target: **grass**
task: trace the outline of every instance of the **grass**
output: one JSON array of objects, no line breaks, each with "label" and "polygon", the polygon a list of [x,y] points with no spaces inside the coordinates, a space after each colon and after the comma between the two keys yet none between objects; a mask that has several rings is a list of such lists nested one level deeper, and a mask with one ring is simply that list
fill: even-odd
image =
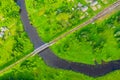
[{"label": "grass", "polygon": [[[10,1],[5,0],[4,1],[0,1],[0,31],[1,33],[1,28],[3,27],[7,27],[7,31],[4,32],[4,36],[2,37],[0,37],[0,69],[2,69],[7,66],[13,63],[17,60],[24,56],[33,50],[33,46],[30,41],[28,37],[23,28],[22,24],[20,20],[19,11],[19,7],[17,7],[13,0],[8,0]],[[12,5],[9,5],[10,4]]]},{"label": "grass", "polygon": [[[52,1],[54,0],[49,1],[45,0],[45,1],[40,0],[38,1],[30,0],[32,1],[26,0],[26,5],[30,20],[31,20],[31,22],[35,27],[39,35],[43,41],[48,42],[59,36],[61,34],[77,26],[87,20],[94,16],[99,12],[110,5],[117,0],[112,1],[114,0],[112,0],[108,1],[108,4],[105,4],[100,1],[98,1],[101,6],[101,9],[99,9],[95,11],[92,10],[89,3],[86,3],[85,0],[74,0],[73,2],[71,1],[65,0],[67,1],[63,0],[58,1],[60,0]],[[79,1],[80,2],[84,5],[82,6],[88,6],[89,9],[85,12],[82,12],[80,9],[79,11],[77,6]],[[83,19],[79,19],[81,18],[83,17]],[[74,8],[74,10],[71,9]],[[88,16],[87,14],[88,12]]]},{"label": "grass", "polygon": [[69,70],[55,69],[48,66],[47,66],[39,56],[35,56],[31,58],[30,58],[22,63],[14,67],[16,68],[12,69],[4,74],[5,75],[1,75],[0,78],[2,80],[12,80],[10,79],[15,80],[118,80],[120,79],[119,74],[120,76],[120,72],[119,70],[117,71],[112,72],[106,75],[101,77],[95,78],[90,77],[83,74],[74,72]]}]

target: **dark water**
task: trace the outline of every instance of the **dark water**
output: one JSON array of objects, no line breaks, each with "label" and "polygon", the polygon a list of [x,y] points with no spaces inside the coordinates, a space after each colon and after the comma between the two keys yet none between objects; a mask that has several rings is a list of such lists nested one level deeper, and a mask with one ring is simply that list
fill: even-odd
[{"label": "dark water", "polygon": [[[67,70],[70,70],[82,73],[90,76],[95,77],[101,76],[113,71],[116,70],[120,69],[120,60],[112,61],[108,63],[95,65],[91,65],[80,63],[72,62],[61,59],[54,54],[48,47],[47,49],[46,49],[39,54],[43,59],[47,65],[55,68],[59,68]],[[28,35],[30,39],[33,44],[35,49],[44,44],[44,42],[39,38],[38,34],[33,26],[31,25],[27,15],[28,14],[26,10],[25,1],[23,0],[17,0],[17,3],[20,7],[21,8],[20,13],[21,19],[24,26],[24,28]]]}]

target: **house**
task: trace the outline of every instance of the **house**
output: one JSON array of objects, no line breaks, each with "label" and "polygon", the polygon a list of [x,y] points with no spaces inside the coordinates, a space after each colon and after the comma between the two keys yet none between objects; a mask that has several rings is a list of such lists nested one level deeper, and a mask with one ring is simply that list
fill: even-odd
[{"label": "house", "polygon": [[0,28],[0,38],[4,38],[3,37],[5,33],[6,30],[7,32],[8,28],[5,26],[4,26]]},{"label": "house", "polygon": [[91,2],[90,6],[96,6],[98,3],[98,1],[95,1]]},{"label": "house", "polygon": [[94,0],[94,1],[90,3],[90,5],[93,10],[94,11],[95,11],[101,8],[101,5],[97,3],[99,2],[96,0]]},{"label": "house", "polygon": [[88,8],[87,6],[83,6],[82,8],[81,6],[81,10],[84,12],[85,12],[89,9]]},{"label": "house", "polygon": [[82,19],[83,19],[87,16],[83,15],[79,18]]},{"label": "house", "polygon": [[83,6],[79,1],[78,6],[78,7],[82,7]]},{"label": "house", "polygon": [[86,15],[89,15],[88,12],[85,12]]},{"label": "house", "polygon": [[7,29],[8,31],[7,27],[1,27],[1,32],[5,32]]},{"label": "house", "polygon": [[100,0],[105,4],[107,4],[109,2],[106,0]]},{"label": "house", "polygon": [[0,38],[3,38],[4,34],[4,32],[0,32]]},{"label": "house", "polygon": [[98,3],[97,8],[100,9],[101,7],[100,3],[99,5]]},{"label": "house", "polygon": [[88,3],[91,3],[95,0],[85,0],[87,4]]},{"label": "house", "polygon": [[95,6],[93,6],[91,7],[93,11],[96,11],[97,9],[97,7]]},{"label": "house", "polygon": [[73,12],[75,9],[76,8],[72,8]]}]

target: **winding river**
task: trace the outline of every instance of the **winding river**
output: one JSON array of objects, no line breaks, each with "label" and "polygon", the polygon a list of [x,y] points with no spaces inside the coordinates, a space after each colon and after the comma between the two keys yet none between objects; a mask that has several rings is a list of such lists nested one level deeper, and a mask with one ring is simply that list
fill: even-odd
[{"label": "winding river", "polygon": [[[48,48],[46,49],[40,53],[39,54],[43,59],[47,65],[52,67],[57,68],[68,70],[70,70],[82,73],[89,76],[96,77],[104,75],[115,70],[116,70],[120,69],[120,60],[113,61],[103,64],[92,65],[80,63],[67,61],[62,59],[58,57]],[[23,24],[24,28],[28,35],[30,39],[33,44],[35,49],[44,44],[44,42],[40,39],[36,30],[30,23],[29,18],[28,20],[28,15],[25,4],[25,0],[17,0],[17,5],[21,6],[20,7],[20,14],[21,20]]]}]

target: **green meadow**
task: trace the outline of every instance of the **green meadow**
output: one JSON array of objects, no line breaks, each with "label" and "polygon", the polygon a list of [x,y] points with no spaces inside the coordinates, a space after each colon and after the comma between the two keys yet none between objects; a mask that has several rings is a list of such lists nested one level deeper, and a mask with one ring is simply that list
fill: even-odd
[{"label": "green meadow", "polygon": [[7,72],[3,75],[0,76],[0,80],[118,80],[120,79],[119,74],[120,76],[120,72],[119,70],[115,71],[103,76],[95,78],[87,76],[83,74],[74,72],[69,70],[57,69],[47,66],[42,59],[38,56],[33,56],[35,57],[30,58],[22,63],[16,66],[12,69]]},{"label": "green meadow", "polygon": [[[29,53],[33,50],[33,46],[30,41],[26,33],[23,28],[20,18],[19,13],[19,8],[15,3],[13,0],[0,0],[0,69],[2,69],[7,66],[13,63],[24,56]],[[12,5],[9,5],[10,4]]]}]

